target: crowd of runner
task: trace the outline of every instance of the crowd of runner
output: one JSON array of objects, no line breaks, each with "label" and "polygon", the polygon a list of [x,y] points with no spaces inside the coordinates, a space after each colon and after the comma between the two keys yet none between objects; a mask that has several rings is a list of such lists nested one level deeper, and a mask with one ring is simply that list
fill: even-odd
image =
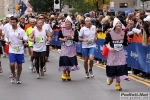
[{"label": "crowd of runner", "polygon": [[[57,13],[45,14],[32,14],[23,16],[19,18],[12,16],[7,16],[5,20],[1,21],[0,26],[0,54],[4,57],[9,57],[10,75],[11,83],[21,84],[21,80],[20,78],[22,70],[22,64],[25,63],[24,56],[28,48],[29,58],[31,64],[29,65],[29,69],[37,73],[37,79],[44,76],[44,74],[47,70],[46,66],[46,62],[49,62],[50,44],[54,31],[59,31],[58,40],[62,42],[61,47],[61,51],[59,61],[59,66],[58,70],[63,71],[62,76],[63,81],[71,81],[71,71],[79,70],[76,48],[75,42],[82,41],[82,55],[84,59],[85,78],[94,78],[93,68],[94,58],[97,38],[97,32],[102,32],[107,34],[105,39],[104,46],[109,49],[109,53],[107,59],[106,66],[107,84],[111,85],[114,79],[116,78],[116,82],[115,86],[116,90],[123,90],[120,84],[121,80],[130,80],[128,77],[128,72],[129,68],[128,68],[126,60],[125,53],[123,46],[128,46],[132,43],[132,39],[134,34],[141,35],[144,37],[142,43],[144,46],[148,46],[148,39],[150,35],[150,15],[148,11],[137,10],[133,12],[129,11],[114,13],[110,13],[103,11],[94,12],[94,11],[84,14],[80,14],[76,13],[75,15],[69,14],[64,14],[64,15]],[[0,61],[0,73],[4,72]],[[134,70],[136,74],[140,73],[147,74],[141,71]],[[7,53],[6,47],[9,46],[9,50]]]}]

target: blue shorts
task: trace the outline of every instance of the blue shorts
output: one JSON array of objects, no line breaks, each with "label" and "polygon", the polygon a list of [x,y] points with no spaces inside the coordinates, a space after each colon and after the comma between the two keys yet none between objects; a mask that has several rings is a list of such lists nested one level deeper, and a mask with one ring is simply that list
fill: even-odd
[{"label": "blue shorts", "polygon": [[10,63],[14,63],[21,64],[25,62],[24,58],[24,54],[19,54],[9,53],[9,57]]},{"label": "blue shorts", "polygon": [[95,53],[95,47],[91,47],[93,48],[82,48],[82,55],[85,59],[85,57],[89,57],[89,55],[94,55]]}]

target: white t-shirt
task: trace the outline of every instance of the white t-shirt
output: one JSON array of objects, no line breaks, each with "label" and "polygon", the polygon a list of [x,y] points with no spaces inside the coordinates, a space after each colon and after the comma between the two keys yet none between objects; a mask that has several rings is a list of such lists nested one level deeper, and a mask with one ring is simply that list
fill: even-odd
[{"label": "white t-shirt", "polygon": [[[10,23],[8,23],[3,26],[3,30],[4,34],[13,27],[12,26]],[[21,27],[19,26],[21,25],[17,24],[18,27]]]},{"label": "white t-shirt", "polygon": [[[44,22],[43,29],[46,29],[49,33],[49,34],[53,31],[50,25],[45,23]],[[48,45],[50,44],[45,44]]]},{"label": "white t-shirt", "polygon": [[4,25],[3,28],[4,34],[10,29],[12,28],[12,25],[9,23],[8,23]]},{"label": "white t-shirt", "polygon": [[82,48],[87,48],[96,47],[96,43],[93,41],[95,37],[96,33],[96,26],[92,25],[90,29],[86,27],[85,26],[81,28],[79,36],[83,38],[84,39],[88,39],[88,42],[82,42]]},{"label": "white t-shirt", "polygon": [[[26,35],[25,31],[19,27],[18,27],[16,31],[15,31],[11,28],[8,30],[7,31],[5,34],[5,40],[8,41],[8,40],[12,42],[10,44],[9,47],[9,53],[20,54],[24,54],[24,46],[23,41],[28,41],[28,37]],[[19,35],[24,39],[22,40],[21,40],[17,38],[18,36]]]}]

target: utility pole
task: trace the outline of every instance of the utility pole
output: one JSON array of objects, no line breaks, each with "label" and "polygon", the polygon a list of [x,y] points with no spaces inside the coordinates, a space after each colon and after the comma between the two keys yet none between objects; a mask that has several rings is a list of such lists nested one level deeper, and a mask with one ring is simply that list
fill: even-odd
[{"label": "utility pole", "polygon": [[103,0],[103,4],[105,4],[105,0]]},{"label": "utility pole", "polygon": [[145,1],[143,0],[143,10],[144,12],[144,8],[145,4],[144,6]]}]

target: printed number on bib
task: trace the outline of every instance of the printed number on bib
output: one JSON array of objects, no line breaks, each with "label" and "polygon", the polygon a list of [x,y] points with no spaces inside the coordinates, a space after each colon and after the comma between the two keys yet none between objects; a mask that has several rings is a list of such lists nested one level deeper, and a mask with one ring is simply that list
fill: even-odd
[{"label": "printed number on bib", "polygon": [[72,46],[73,45],[73,41],[71,40],[67,40],[65,43],[66,46]]},{"label": "printed number on bib", "polygon": [[36,42],[43,43],[44,41],[45,40],[41,37],[37,37],[36,40]]},{"label": "printed number on bib", "polygon": [[18,46],[13,46],[12,49],[14,52],[19,52],[20,51],[20,47]]},{"label": "printed number on bib", "polygon": [[114,44],[114,49],[117,51],[119,51],[123,49],[123,45],[121,44]]},{"label": "printed number on bib", "polygon": [[93,41],[95,41],[93,39],[88,41],[88,45],[93,45]]}]

